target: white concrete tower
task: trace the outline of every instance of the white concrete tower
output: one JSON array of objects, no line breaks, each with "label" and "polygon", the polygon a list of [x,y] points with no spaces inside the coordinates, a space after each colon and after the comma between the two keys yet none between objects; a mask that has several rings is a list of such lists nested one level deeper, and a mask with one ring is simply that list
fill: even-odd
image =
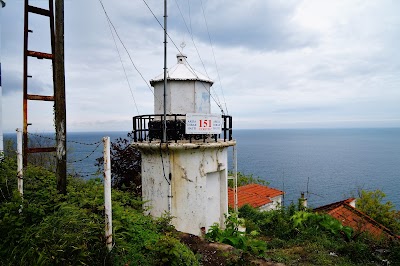
[{"label": "white concrete tower", "polygon": [[4,8],[6,4],[5,1],[6,0],[0,0],[0,154],[2,153],[4,149],[3,144],[3,127],[2,129],[3,123],[2,125],[3,120],[2,101],[2,87],[1,68],[1,35],[2,31],[1,30],[2,8]]},{"label": "white concrete tower", "polygon": [[167,127],[167,143],[162,142],[163,109],[164,111],[163,94],[164,79],[162,74],[149,82],[154,88],[154,115],[144,115],[134,117],[134,146],[140,150],[142,155],[142,193],[146,211],[154,217],[159,217],[168,211],[173,218],[172,222],[177,230],[201,236],[215,222],[224,227],[224,214],[228,212],[227,176],[228,172],[228,147],[237,144],[232,138],[232,120],[230,116],[211,114],[210,89],[213,81],[192,69],[187,62],[185,55],[180,54],[176,56],[178,61],[168,72],[166,93]]}]

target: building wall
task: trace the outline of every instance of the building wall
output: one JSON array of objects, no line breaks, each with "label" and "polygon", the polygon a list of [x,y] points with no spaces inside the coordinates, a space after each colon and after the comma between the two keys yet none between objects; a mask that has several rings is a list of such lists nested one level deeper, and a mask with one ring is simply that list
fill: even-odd
[{"label": "building wall", "polygon": [[[164,84],[163,82],[159,82],[154,85],[154,114],[163,114],[164,112],[163,106],[164,97],[163,99],[164,89]],[[167,114],[171,114],[171,99],[170,92],[168,88],[170,85],[168,82],[167,87],[168,85],[166,92],[166,108]]]},{"label": "building wall", "polygon": [[[142,164],[141,168],[142,182],[142,199],[143,197],[145,211],[153,216],[157,217],[161,217],[168,209],[168,195],[169,187],[168,187],[170,167],[167,153],[162,152],[162,160],[159,151],[158,154],[154,153],[158,151],[148,150],[150,151],[142,150]],[[164,164],[164,170],[162,169]],[[164,175],[164,171],[165,173],[165,178]]]},{"label": "building wall", "polygon": [[[166,105],[167,113],[177,114],[196,113],[210,113],[211,111],[209,89],[210,91],[210,84],[205,82],[197,81],[168,81],[168,85],[166,96]],[[164,86],[163,82],[159,82],[154,85],[154,91],[155,95],[154,104],[154,110],[155,114],[163,114],[163,96]]]},{"label": "building wall", "polygon": [[199,81],[195,81],[195,113],[211,113],[210,96],[210,84],[208,83],[203,82]]},{"label": "building wall", "polygon": [[260,207],[259,206],[259,210],[264,211],[276,210],[277,209],[282,205],[282,195],[271,198],[272,203],[267,204]]},{"label": "building wall", "polygon": [[145,208],[148,208],[147,212],[153,216],[159,217],[168,210],[168,195],[169,187],[166,179],[169,179],[169,173],[171,173],[171,189],[172,193],[171,206],[171,215],[175,218],[171,221],[177,230],[197,235],[201,235],[201,228],[207,229],[215,222],[224,225],[224,213],[228,213],[227,174],[227,147],[208,147],[210,148],[186,149],[170,149],[162,152],[162,159],[160,153],[160,149],[141,149],[142,153],[142,186],[143,200],[146,201]]}]

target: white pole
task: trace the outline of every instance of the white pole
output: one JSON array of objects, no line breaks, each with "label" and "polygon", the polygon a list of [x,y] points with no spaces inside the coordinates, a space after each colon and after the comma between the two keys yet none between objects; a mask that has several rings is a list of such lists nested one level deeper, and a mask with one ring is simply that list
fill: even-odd
[{"label": "white pole", "polygon": [[111,171],[110,148],[110,137],[103,137],[104,149],[103,153],[104,159],[104,189],[105,211],[105,228],[106,246],[110,252],[112,248],[112,217],[111,194]]},{"label": "white pole", "polygon": [[17,133],[17,170],[18,186],[18,190],[20,194],[21,197],[23,197],[23,171],[22,144],[22,129],[18,128],[16,129]]},{"label": "white pole", "polygon": [[235,144],[233,147],[233,154],[234,172],[234,211],[237,212],[238,212],[238,198],[237,194],[238,190],[237,185],[237,148]]}]

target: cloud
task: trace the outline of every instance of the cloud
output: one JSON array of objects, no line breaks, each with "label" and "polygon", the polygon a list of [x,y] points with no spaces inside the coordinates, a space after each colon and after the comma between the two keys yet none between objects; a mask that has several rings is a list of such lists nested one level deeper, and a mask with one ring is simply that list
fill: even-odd
[{"label": "cloud", "polygon": [[[191,66],[200,72],[207,74],[215,81],[211,92],[218,103],[225,107],[225,102],[235,122],[235,127],[247,128],[266,127],[307,127],[349,125],[353,120],[358,125],[400,125],[397,118],[400,111],[400,75],[400,55],[397,51],[400,34],[399,2],[390,1],[368,2],[355,0],[319,1],[267,1],[263,0],[235,1],[220,0],[206,1],[169,0],[168,13],[168,32],[177,47],[184,39],[186,43],[184,50]],[[103,1],[105,7],[140,74],[136,70],[121,44],[117,44],[131,87],[129,88],[107,21],[99,2],[95,0],[86,0],[78,5],[72,1],[65,1],[65,50],[67,109],[69,129],[84,131],[119,129],[131,130],[131,116],[137,115],[132,93],[140,114],[151,114],[153,110],[153,97],[148,81],[163,72],[163,31],[143,1]],[[3,109],[6,113],[5,128],[14,129],[21,120],[22,98],[23,1],[9,1],[1,19],[2,31]],[[29,72],[33,77],[28,87],[35,93],[48,94],[52,92],[51,68],[45,60],[35,60],[30,61]],[[46,23],[35,15],[30,20],[30,27],[35,31],[30,37],[32,49],[45,50],[50,47],[45,35],[49,33]],[[30,112],[37,112],[34,124],[52,129],[52,119],[41,115],[42,107],[38,107]],[[146,1],[158,19],[163,23],[163,5],[156,1]],[[175,64],[177,50],[171,40],[168,40],[168,67]],[[178,4],[193,34],[196,48],[192,42],[176,3]],[[210,36],[213,42],[212,51],[201,5],[204,9]],[[220,113],[217,104],[212,101],[213,112]],[[32,5],[45,5],[46,1],[32,1]]]},{"label": "cloud", "polygon": [[[3,96],[7,96],[16,92],[23,92],[23,81],[22,83],[23,74],[20,72],[16,72],[6,70],[2,70],[2,82]],[[28,89],[30,89],[27,93],[34,94],[39,94],[45,92],[51,92],[53,85],[48,83],[42,82],[41,80],[28,78]]]},{"label": "cloud", "polygon": [[307,106],[305,107],[286,108],[284,108],[275,110],[273,113],[307,113],[324,112],[328,111],[330,112],[334,110],[335,109],[329,106]]},{"label": "cloud", "polygon": [[[217,45],[227,47],[244,47],[264,51],[275,50],[279,51],[301,47],[312,46],[317,40],[313,32],[304,29],[292,22],[291,18],[296,10],[297,2],[291,1],[278,2],[276,1],[256,1],[255,0],[238,2],[232,1],[209,1],[203,7],[205,12],[203,16],[201,4],[192,4],[190,9],[192,13],[191,18],[185,15],[186,25],[183,21],[182,17],[175,3],[171,9],[173,28],[188,35],[188,29],[193,33],[195,40],[207,43],[209,42],[209,36],[207,30],[207,25],[213,42]],[[190,8],[180,3],[182,13]],[[207,22],[203,19],[206,18]]]}]

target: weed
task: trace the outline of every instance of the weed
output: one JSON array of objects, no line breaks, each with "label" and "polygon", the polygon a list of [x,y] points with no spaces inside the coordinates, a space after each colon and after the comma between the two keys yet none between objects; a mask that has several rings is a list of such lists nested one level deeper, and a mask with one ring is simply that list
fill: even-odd
[{"label": "weed", "polygon": [[232,246],[254,255],[259,255],[263,254],[266,250],[266,243],[253,237],[258,234],[254,230],[253,233],[249,234],[239,231],[239,227],[244,225],[244,219],[238,217],[238,213],[231,213],[230,216],[226,215],[225,230],[222,230],[217,223],[214,224],[206,235],[206,238],[212,241],[215,241],[231,245]]}]

